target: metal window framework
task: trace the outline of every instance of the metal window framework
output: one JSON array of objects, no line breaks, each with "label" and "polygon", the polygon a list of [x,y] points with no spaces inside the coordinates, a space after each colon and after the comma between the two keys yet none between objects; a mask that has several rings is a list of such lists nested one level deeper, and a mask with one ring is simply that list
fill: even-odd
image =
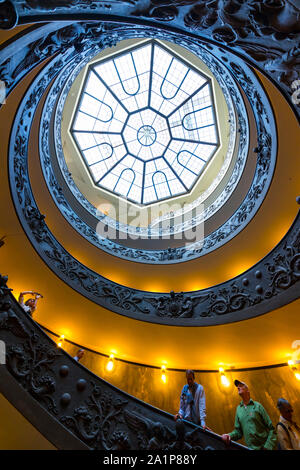
[{"label": "metal window framework", "polygon": [[[121,51],[113,56],[98,62],[89,66],[82,88],[80,100],[76,108],[70,130],[93,182],[96,186],[128,200],[134,204],[143,205],[151,204],[175,197],[191,192],[196,182],[206,166],[216,152],[220,145],[219,133],[212,90],[211,79],[183,59],[158,41],[152,39],[129,49]],[[152,145],[146,146],[151,152],[152,158],[146,160],[138,155],[129,151],[127,142],[124,138],[123,133],[131,116],[139,114],[142,120],[142,112],[149,110],[166,121],[166,129],[157,131],[154,127],[155,135],[166,131],[170,137],[165,144],[165,148],[161,155],[155,155],[151,150]],[[175,99],[190,71],[196,72],[205,81],[189,95],[167,115],[151,106],[155,46],[173,56],[166,72],[161,78],[160,93],[164,102]],[[108,104],[86,91],[89,79],[92,72],[108,91],[119,107],[126,112],[127,116],[122,125],[121,132],[76,129],[75,126],[78,113],[81,112],[93,119],[106,123],[113,122],[115,110]],[[114,157],[114,149],[122,145],[113,146],[111,142],[102,142],[83,148],[77,136],[83,133],[94,136],[121,136],[124,153],[115,163],[102,174],[100,178],[96,178],[92,168],[98,164]],[[113,172],[129,156],[143,164],[143,170],[141,177],[140,197],[134,199],[129,195],[136,179],[136,170],[131,167],[127,167],[135,174],[126,195],[119,192],[116,189],[126,168],[120,166],[119,175]],[[134,52],[151,44],[151,55],[150,59],[148,95],[147,106],[140,108],[136,99],[141,87],[140,78],[142,74],[138,74],[134,56]],[[104,77],[99,74],[95,67],[112,61],[125,94],[131,97],[135,97],[137,107],[135,111],[129,111],[126,106],[111,88],[107,84]],[[190,132],[209,127],[214,127],[215,133],[215,142],[191,138],[174,137],[172,130],[179,126]],[[111,109],[111,119],[99,119],[101,108],[99,108],[97,117],[81,110],[83,98],[85,94]],[[176,154],[169,146],[173,140],[183,145],[174,158],[179,166],[195,176],[190,187],[185,183],[183,179],[173,167],[166,156],[168,150]],[[190,114],[196,123],[196,113],[210,108],[213,121],[212,123],[189,129],[185,122]],[[116,64],[117,59],[125,55],[129,55],[136,75],[123,80]],[[153,187],[156,199],[145,202],[145,181],[147,176],[146,167],[149,162],[154,162],[156,169],[152,173]],[[89,163],[84,153],[88,150],[106,145],[112,149],[111,155]],[[179,83],[172,83],[169,73],[175,60],[187,67],[187,70]],[[194,156],[204,164],[197,172],[194,168],[189,168],[179,161],[179,157],[184,151]],[[169,195],[159,197],[154,178],[155,173],[163,173],[166,179]],[[197,145],[211,146],[213,150],[207,159],[195,154],[195,150],[191,151],[191,147],[183,149],[184,143]],[[196,109],[192,99],[207,86],[210,104]],[[177,124],[171,126],[169,120],[175,113],[189,104],[192,108],[188,110]],[[164,96],[162,89],[166,81],[178,89],[171,97]],[[125,81],[137,79],[137,91],[133,93],[128,92],[124,86]],[[103,185],[103,180],[111,174],[117,178],[117,182],[112,184],[111,189]],[[177,181],[177,186],[182,189],[174,194],[170,186],[170,182]],[[157,168],[158,159],[165,163],[167,169]],[[149,123],[143,123],[143,127],[147,127]],[[170,175],[169,179],[165,171]],[[136,140],[140,142],[137,135]]]}]

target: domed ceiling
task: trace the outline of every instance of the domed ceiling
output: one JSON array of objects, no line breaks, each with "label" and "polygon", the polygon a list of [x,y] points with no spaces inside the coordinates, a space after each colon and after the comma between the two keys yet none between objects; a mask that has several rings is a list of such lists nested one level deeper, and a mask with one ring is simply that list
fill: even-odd
[{"label": "domed ceiling", "polygon": [[74,117],[71,132],[78,146],[95,184],[135,203],[148,204],[190,192],[207,162],[213,157],[219,144],[218,131],[211,85],[209,79],[192,68],[178,56],[171,53],[156,42],[152,41],[141,46],[116,54],[102,62],[95,63],[89,70]]},{"label": "domed ceiling", "polygon": [[[158,364],[162,361],[177,367],[207,367],[221,360],[237,364],[276,362],[286,352],[296,333],[292,326],[296,312],[296,302],[286,305],[298,298],[299,260],[298,225],[296,203],[298,162],[294,156],[299,143],[296,111],[283,94],[287,92],[275,81],[269,64],[263,71],[260,59],[255,63],[236,52],[234,34],[242,34],[227,26],[215,26],[212,37],[199,38],[186,22],[175,31],[167,30],[159,14],[156,24],[118,24],[108,16],[106,25],[93,22],[56,22],[28,27],[14,41],[16,67],[11,71],[13,49],[8,42],[3,49],[1,75],[9,93],[2,109],[8,153],[9,190],[4,171],[1,176],[3,197],[8,201],[1,229],[9,235],[2,251],[10,282],[16,293],[24,289],[24,269],[27,283],[45,295],[35,318],[46,327],[87,347],[138,362]],[[25,18],[28,12],[19,1],[18,14]],[[285,333],[275,349],[272,344],[280,331]],[[41,22],[49,14],[46,7],[39,10]],[[242,342],[248,345],[243,352],[238,346]],[[198,344],[194,353],[189,344]],[[121,8],[132,8],[124,1]],[[244,2],[234,2],[237,8]]]},{"label": "domed ceiling", "polygon": [[[240,136],[236,134],[236,118],[228,87],[221,79],[223,91],[218,82],[207,66],[195,55],[173,43],[159,41],[160,46],[169,56],[169,66],[174,53],[188,56],[189,61],[185,67],[191,67],[207,77],[206,83],[210,85],[216,101],[216,118],[221,126],[218,149],[210,161],[205,163],[205,156],[204,152],[202,160],[192,154],[179,149],[177,153],[171,149],[172,145],[185,145],[181,137],[172,138],[162,155],[154,158],[151,162],[160,162],[164,161],[168,163],[170,174],[185,174],[185,178],[192,178],[189,193],[182,196],[163,198],[163,203],[151,205],[133,204],[126,198],[118,198],[96,187],[86,165],[82,161],[82,157],[78,150],[78,146],[74,145],[67,125],[68,121],[74,121],[74,99],[80,95],[80,91],[84,86],[91,66],[86,67],[78,73],[78,77],[71,76],[59,102],[56,117],[56,127],[62,139],[56,138],[56,148],[59,162],[62,172],[67,175],[66,179],[74,194],[77,198],[94,216],[104,220],[106,225],[112,228],[112,236],[105,234],[111,238],[116,238],[115,230],[124,232],[140,239],[153,238],[160,236],[183,232],[188,224],[191,228],[200,223],[199,219],[207,216],[209,212],[216,211],[230,195],[234,186],[242,172],[247,152],[247,129],[241,123]],[[105,59],[107,57],[120,55],[121,51],[139,47],[151,47],[150,43],[145,46],[145,41],[137,40],[124,40],[117,44],[114,48],[105,50],[92,60],[91,65],[105,60],[105,64],[110,64],[112,59]],[[133,175],[131,169],[127,170],[118,164],[113,163],[113,154],[101,163],[94,162],[93,167],[97,168],[101,165],[113,165],[113,168],[123,168],[127,175]],[[177,155],[188,157],[190,164],[198,162],[200,178],[195,173],[196,166],[191,172],[183,161],[177,163]],[[131,129],[134,139],[128,144],[132,151],[129,157],[134,158],[134,147],[139,133]],[[203,152],[205,147],[207,156],[212,152],[213,144],[204,142],[200,145]],[[152,177],[164,178],[161,170],[156,170],[147,176],[148,180],[152,182]],[[163,98],[159,89],[156,94],[159,98],[161,103],[171,107],[171,99]],[[138,144],[140,151],[143,146],[145,152],[159,148],[146,145]],[[87,152],[91,155],[97,152],[98,145],[93,145],[88,148]],[[82,139],[88,137],[86,131],[75,134]],[[243,141],[243,148],[235,149],[238,144],[239,136]],[[119,153],[121,147],[128,150],[127,145],[115,146]],[[191,148],[200,148],[198,144],[190,142]],[[183,106],[188,106],[190,99],[185,99]],[[150,163],[140,161],[140,165],[149,166]],[[111,147],[100,146],[103,152]],[[169,182],[161,183],[166,190]],[[139,240],[136,246],[143,247],[143,243]],[[62,122],[60,126],[60,115],[62,106]],[[241,114],[246,112],[240,104]],[[204,200],[208,206],[204,213]],[[45,113],[46,120],[49,113],[46,108]],[[109,171],[105,177],[111,180]],[[217,199],[216,203],[213,208],[211,203]],[[154,255],[149,253],[149,262]],[[153,194],[157,188],[152,185]],[[134,238],[127,235],[120,238]],[[208,89],[203,82],[203,90]],[[231,79],[225,75],[229,84]],[[186,134],[195,132],[185,130]],[[210,126],[205,125],[203,132]],[[161,86],[164,78],[160,77]],[[199,84],[202,88],[203,78]],[[128,134],[128,126],[124,138]],[[70,181],[69,172],[73,176]],[[156,245],[162,245],[160,240]],[[132,257],[137,258],[132,251]],[[97,226],[101,230],[101,223]]]}]

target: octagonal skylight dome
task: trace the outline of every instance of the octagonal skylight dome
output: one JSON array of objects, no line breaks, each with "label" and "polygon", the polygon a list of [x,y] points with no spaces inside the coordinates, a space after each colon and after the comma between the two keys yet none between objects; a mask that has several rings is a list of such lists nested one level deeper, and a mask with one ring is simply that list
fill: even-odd
[{"label": "octagonal skylight dome", "polygon": [[158,41],[150,40],[143,44],[118,53],[89,66],[79,102],[74,115],[71,131],[81,155],[95,185],[135,203],[145,205],[178,196],[190,192],[209,161],[213,156],[219,146],[219,136],[211,80],[181,57],[168,49]]}]

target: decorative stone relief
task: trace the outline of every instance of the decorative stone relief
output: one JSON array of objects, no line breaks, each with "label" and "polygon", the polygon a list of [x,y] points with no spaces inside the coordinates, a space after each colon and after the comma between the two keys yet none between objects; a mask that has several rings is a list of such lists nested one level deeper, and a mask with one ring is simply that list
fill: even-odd
[{"label": "decorative stone relief", "polygon": [[[7,288],[7,277],[0,276],[0,339],[6,342],[7,359],[6,364],[7,369],[21,387],[40,405],[40,409],[35,409],[36,415],[45,410],[64,426],[60,434],[70,432],[91,449],[111,451],[116,450],[191,450],[224,449],[224,444],[215,435],[187,422],[175,422],[172,415],[156,409],[117,389],[82,367],[60,348],[36,325],[34,321],[18,304],[10,293],[11,289]],[[238,444],[232,443],[230,449],[247,449]],[[46,418],[42,413],[40,420]],[[4,304],[7,308],[3,309]]]},{"label": "decorative stone relief", "polygon": [[168,296],[162,296],[158,298],[156,297],[151,298],[147,297],[147,302],[150,302],[155,308],[155,314],[160,317],[181,318],[191,318],[194,314],[194,307],[200,303],[201,303],[208,299],[208,295],[197,296],[189,297],[182,293],[175,293],[172,290]]},{"label": "decorative stone relief", "polygon": [[11,29],[15,27],[17,23],[18,19],[18,15],[15,7],[12,1],[5,0],[0,2],[0,29]]},{"label": "decorative stone relief", "polygon": [[54,10],[65,19],[74,19],[79,14],[81,20],[85,15],[106,16],[109,21],[114,16],[124,17],[125,23],[128,17],[134,19],[136,23],[147,20],[154,22],[162,29],[170,26],[182,31],[186,34],[192,34],[224,46],[243,55],[246,59],[254,61],[256,66],[271,76],[276,82],[295,108],[300,114],[300,100],[295,103],[292,98],[293,94],[292,86],[293,82],[299,75],[299,65],[300,9],[298,0],[209,0],[112,0],[108,2],[97,0],[86,2],[75,0],[66,1],[58,0],[18,0],[1,2],[2,8],[0,12],[0,27],[5,28],[12,27],[16,24],[18,16],[23,20],[30,22],[30,16],[34,16],[34,21],[50,21]]}]

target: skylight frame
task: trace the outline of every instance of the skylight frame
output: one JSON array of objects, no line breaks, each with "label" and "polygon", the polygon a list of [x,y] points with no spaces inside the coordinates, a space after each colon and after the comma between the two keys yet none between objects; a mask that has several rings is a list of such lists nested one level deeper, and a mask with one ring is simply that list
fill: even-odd
[{"label": "skylight frame", "polygon": [[[218,124],[213,93],[212,80],[194,66],[159,41],[151,39],[132,47],[121,51],[109,57],[88,66],[87,72],[80,92],[81,96],[77,104],[76,108],[70,128],[71,134],[79,150],[86,168],[95,186],[138,205],[148,205],[163,201],[174,197],[178,197],[191,192],[199,178],[210,161],[216,153],[220,145],[220,140]],[[96,68],[113,61],[114,65],[118,59],[126,54],[130,54],[132,59],[134,52],[150,45],[151,45],[151,55],[149,73],[149,82],[147,106],[134,111],[128,111],[125,106],[109,87],[108,92],[114,98],[119,108],[126,112],[127,116],[123,123],[119,132],[109,132],[75,129],[76,120],[82,104],[87,88],[89,79],[92,71],[97,76],[99,81],[107,88],[106,80],[100,76]],[[175,95],[176,96],[190,71],[201,77],[205,81],[195,91],[172,110],[167,116],[162,113],[151,105],[153,75],[155,46],[173,56],[167,70],[175,60],[187,67],[187,72],[182,80]],[[153,160],[145,160],[129,151],[128,145],[123,136],[124,131],[131,116],[136,113],[140,113],[146,110],[150,110],[165,119],[170,137],[164,151],[158,156],[154,156]],[[215,141],[214,143],[197,139],[186,139],[173,136],[172,131],[174,127],[170,125],[169,118],[190,101],[193,108],[193,98],[207,86],[209,94],[210,105],[206,107],[211,109],[212,124],[200,128],[211,127],[215,130]],[[99,179],[95,178],[95,173],[90,169],[97,164],[113,157],[108,157],[98,161],[89,164],[84,154],[88,148],[83,148],[76,135],[82,133],[94,135],[116,135],[121,136],[122,142],[125,152],[123,156],[108,169]],[[190,171],[192,174],[196,175],[190,186],[186,185],[177,172],[173,170],[168,159],[165,157],[172,141],[192,143],[200,145],[208,145],[214,147],[214,150],[207,159],[201,168],[197,175],[195,172],[184,167],[186,171]],[[129,155],[143,163],[143,174],[140,200],[135,199],[116,192],[112,189],[102,184],[104,178],[110,174]],[[156,200],[145,200],[145,188],[144,184],[146,179],[145,171],[147,162],[157,160],[161,157],[165,162],[170,174],[174,173],[176,181],[181,184],[183,190],[170,195],[166,195],[157,199],[157,191],[158,187],[153,186],[156,196]],[[195,113],[203,109],[193,110],[185,114],[181,121],[182,122],[188,114]],[[111,142],[103,142],[95,145],[97,148],[105,143],[111,146]],[[140,88],[140,82],[136,93],[131,94],[131,96],[137,96]],[[170,190],[170,183],[174,179],[167,179],[167,185]],[[180,150],[179,153],[194,153],[187,150]],[[103,123],[112,121],[113,116],[109,119]],[[148,74],[147,70],[141,75]],[[163,172],[156,168],[156,172]],[[115,189],[118,184],[113,184]],[[165,80],[167,73],[162,79]],[[133,66],[136,72],[136,65]],[[123,88],[124,83],[120,82]],[[124,172],[123,168],[120,174]],[[198,155],[196,158],[201,159]]]}]

